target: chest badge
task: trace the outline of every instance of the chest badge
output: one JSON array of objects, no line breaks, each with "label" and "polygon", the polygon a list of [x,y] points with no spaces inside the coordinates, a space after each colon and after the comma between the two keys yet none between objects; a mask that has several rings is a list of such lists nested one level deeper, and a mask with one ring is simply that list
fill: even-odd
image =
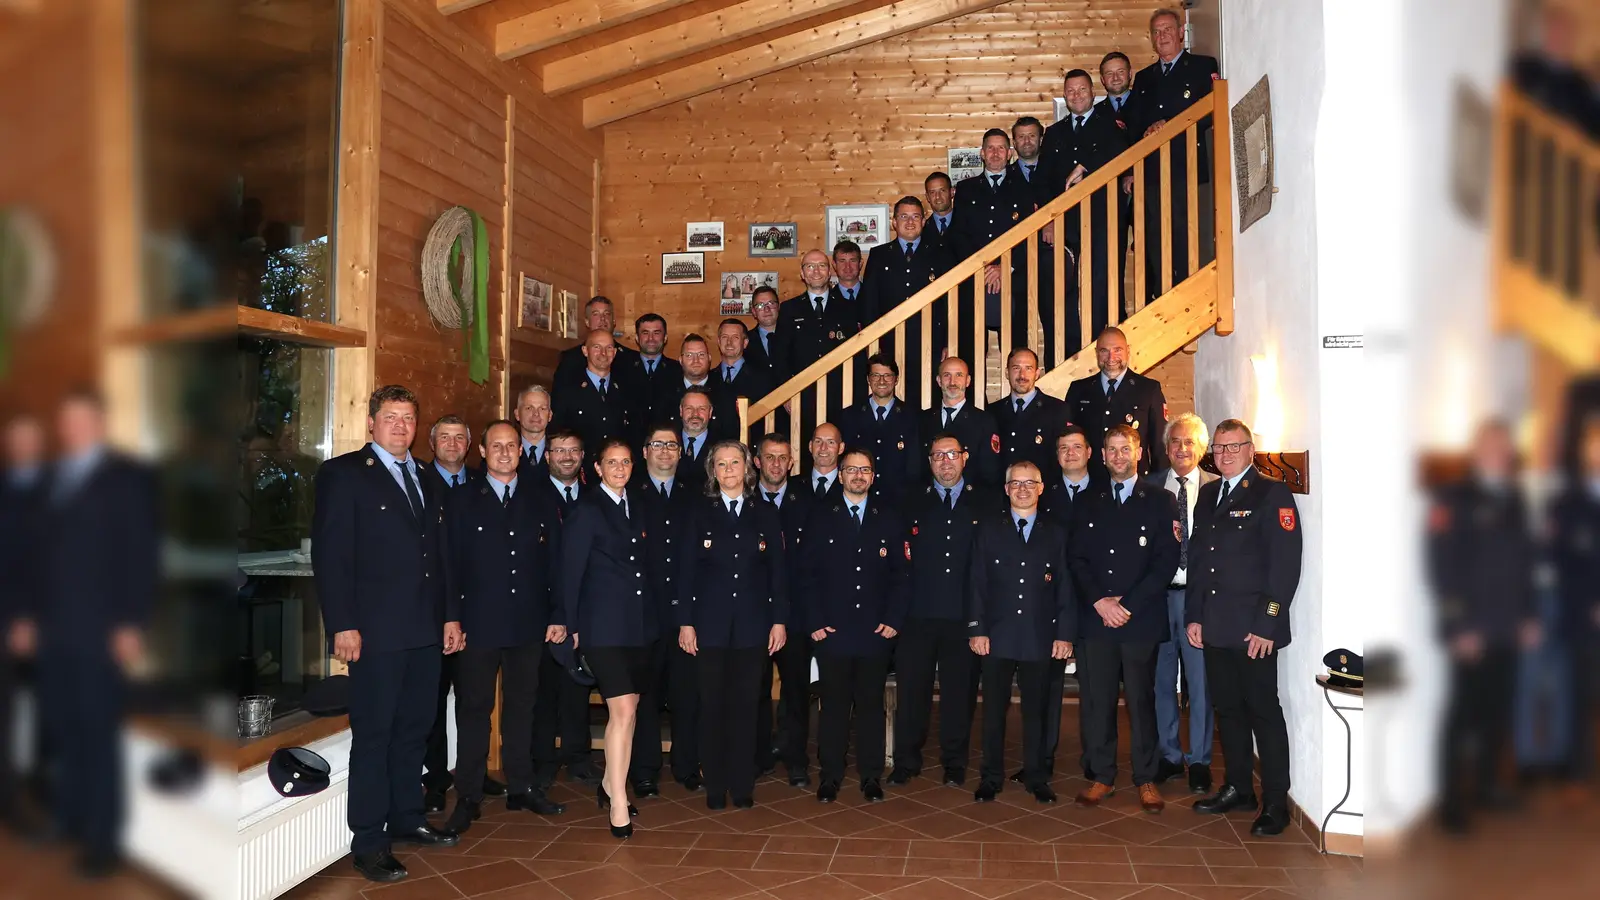
[{"label": "chest badge", "polygon": [[897,442],[896,449],[903,451],[905,448],[905,443],[902,439],[902,441]]},{"label": "chest badge", "polygon": [[1042,435],[1035,435],[1035,443],[1042,445],[1043,441]]},{"label": "chest badge", "polygon": [[375,465],[375,461],[370,456],[366,461],[366,465],[370,467],[371,466]]},{"label": "chest badge", "polygon": [[1047,583],[1051,582],[1053,577],[1053,573],[1047,572],[1044,575],[1044,581]]},{"label": "chest badge", "polygon": [[712,545],[712,540],[707,539],[703,541],[703,548],[710,549]]},{"label": "chest badge", "polygon": [[1146,536],[1142,535],[1139,538],[1139,546],[1143,547],[1147,546],[1147,540]]},{"label": "chest badge", "polygon": [[881,558],[886,558],[887,554],[886,548],[880,548],[879,554]]},{"label": "chest badge", "polygon": [[767,548],[766,541],[762,540],[758,544],[758,550],[761,552],[765,552]]},{"label": "chest badge", "polygon": [[1011,217],[1014,222],[1020,220],[1020,212],[1014,211],[1013,212]]},{"label": "chest badge", "polygon": [[931,271],[928,275],[928,282],[931,283],[936,280],[936,277]]},{"label": "chest badge", "polygon": [[1136,428],[1136,423],[1133,415],[1128,413],[1125,417],[1125,421],[1130,424],[1134,425]]},{"label": "chest badge", "polygon": [[1185,90],[1183,94],[1183,99],[1190,99],[1191,95],[1191,90]]}]

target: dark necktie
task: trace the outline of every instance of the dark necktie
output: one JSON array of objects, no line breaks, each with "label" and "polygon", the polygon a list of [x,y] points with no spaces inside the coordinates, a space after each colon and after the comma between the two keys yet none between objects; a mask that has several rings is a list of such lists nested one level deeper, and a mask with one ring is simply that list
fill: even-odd
[{"label": "dark necktie", "polygon": [[1121,107],[1124,99],[1120,97],[1114,97],[1111,101],[1113,105],[1114,112],[1120,112]]},{"label": "dark necktie", "polygon": [[573,486],[571,485],[565,485],[566,503],[571,503],[574,501]]},{"label": "dark necktie", "polygon": [[1019,397],[1015,401],[1015,413],[1020,415],[1020,413],[1024,410],[1026,403],[1024,399]]},{"label": "dark necktie", "polygon": [[769,503],[775,503],[777,495],[777,493],[769,491],[764,491],[765,497]]},{"label": "dark necktie", "polygon": [[1162,65],[1162,73],[1164,77],[1170,74],[1173,64],[1172,62],[1164,62]]},{"label": "dark necktie", "polygon": [[647,375],[653,375],[656,362],[655,360],[645,359],[644,363],[647,371]]},{"label": "dark necktie", "polygon": [[537,465],[537,454],[535,445],[529,445],[526,449],[524,456],[527,462],[531,465]]},{"label": "dark necktie", "polygon": [[884,421],[887,413],[887,407],[877,406],[876,410],[877,419],[880,423]]},{"label": "dark necktie", "polygon": [[689,458],[692,459],[695,457],[695,447],[696,437],[691,436],[686,438],[686,445]]},{"label": "dark necktie", "polygon": [[947,508],[953,510],[954,507],[953,490],[947,487],[943,488],[945,504]]},{"label": "dark necktie", "polygon": [[824,313],[824,299],[819,297],[813,297],[814,310],[819,314]]},{"label": "dark necktie", "polygon": [[913,253],[913,245],[901,240],[902,251],[905,258],[909,261]]},{"label": "dark necktie", "polygon": [[855,289],[840,289],[847,301],[853,301],[855,298]]},{"label": "dark necktie", "polygon": [[938,233],[942,235],[945,231],[947,227],[947,219],[936,216],[935,220]]},{"label": "dark necktie", "polygon": [[1031,182],[1031,177],[1035,164],[1028,164],[1024,163],[1021,167],[1025,180]]},{"label": "dark necktie", "polygon": [[1026,527],[1028,522],[1027,518],[1019,518],[1017,522],[1017,531],[1019,538],[1025,543],[1027,539]]},{"label": "dark necktie", "polygon": [[512,496],[511,486],[508,484],[503,487],[501,498],[503,507],[508,507]]},{"label": "dark necktie", "polygon": [[859,505],[851,505],[850,508],[851,515],[855,526],[858,530],[861,526],[862,522]]},{"label": "dark necktie", "polygon": [[1083,123],[1083,115],[1075,115],[1073,121],[1073,131],[1077,132]]},{"label": "dark necktie", "polygon": [[739,500],[730,500],[728,506],[730,514],[735,518],[737,518],[739,514]]},{"label": "dark necktie", "polygon": [[1179,569],[1187,569],[1187,551],[1190,525],[1189,520],[1187,476],[1178,477],[1179,488],[1177,500],[1181,533],[1180,538],[1180,554]]},{"label": "dark necktie", "polygon": [[402,476],[405,490],[415,518],[420,522],[424,508],[424,504],[416,483],[411,474],[409,468],[405,463],[396,462]]},{"label": "dark necktie", "polygon": [[824,476],[819,476],[817,480],[816,492],[819,496],[826,494],[828,487],[827,478]]},{"label": "dark necktie", "polygon": [[1069,503],[1075,503],[1077,497],[1081,486],[1073,483],[1070,487]]},{"label": "dark necktie", "polygon": [[602,397],[606,394],[607,380],[605,377],[600,377],[598,384],[598,390]]},{"label": "dark necktie", "polygon": [[944,407],[944,420],[943,425],[946,427],[950,426],[953,420],[956,411],[948,407]]},{"label": "dark necktie", "polygon": [[660,482],[658,485],[658,492],[662,498],[669,498],[669,494],[667,488],[666,482]]},{"label": "dark necktie", "polygon": [[990,176],[993,188],[998,191],[1003,176],[1000,174],[994,174]]},{"label": "dark necktie", "polygon": [[462,484],[462,473],[456,473],[452,476],[451,487],[460,487]]},{"label": "dark necktie", "polygon": [[1218,508],[1226,504],[1230,491],[1230,484],[1228,480],[1224,480],[1219,493]]},{"label": "dark necktie", "polygon": [[1113,486],[1114,494],[1114,498],[1118,504],[1123,503],[1123,496],[1124,484],[1121,482],[1114,482]]},{"label": "dark necktie", "polygon": [[734,378],[732,366],[724,365],[724,379],[725,383],[731,384]]},{"label": "dark necktie", "polygon": [[1117,389],[1119,379],[1108,379],[1106,389],[1106,397],[1108,400],[1113,396]]}]

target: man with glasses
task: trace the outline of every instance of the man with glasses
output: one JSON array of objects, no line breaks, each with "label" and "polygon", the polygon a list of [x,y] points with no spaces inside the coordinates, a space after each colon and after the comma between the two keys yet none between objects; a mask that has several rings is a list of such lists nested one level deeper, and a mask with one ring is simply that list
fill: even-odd
[{"label": "man with glasses", "polygon": [[993,406],[1000,442],[1000,464],[1007,467],[1022,459],[1031,462],[1048,479],[1056,474],[1053,445],[1065,420],[1067,408],[1057,399],[1038,390],[1035,383],[1041,373],[1037,355],[1025,346],[1010,351],[1007,361],[1007,377],[1012,391]]},{"label": "man with glasses", "polygon": [[962,476],[973,483],[997,488],[1000,480],[999,452],[1001,444],[994,416],[987,410],[978,408],[968,399],[968,389],[971,382],[969,365],[962,357],[948,356],[939,364],[937,378],[940,395],[939,401],[921,413],[918,432],[923,436],[925,453],[931,451],[931,436],[948,433],[957,437],[966,449],[968,465]]},{"label": "man with glasses", "polygon": [[807,606],[807,626],[817,658],[822,701],[817,742],[820,765],[819,803],[835,802],[844,773],[853,713],[857,764],[863,796],[868,803],[884,800],[881,779],[885,761],[885,723],[884,692],[893,640],[902,626],[908,601],[910,550],[907,525],[898,510],[871,493],[875,463],[869,450],[850,447],[842,457],[841,495],[815,510],[801,546],[800,587]]},{"label": "man with glasses", "polygon": [[936,668],[940,694],[939,752],[944,784],[960,787],[965,781],[977,691],[978,666],[967,640],[966,617],[973,535],[980,520],[999,511],[1001,495],[991,487],[975,485],[964,478],[968,454],[958,437],[945,431],[932,440],[928,458],[933,481],[905,507],[911,521],[911,553],[920,563],[911,570],[911,590],[905,628],[895,648],[898,699],[895,717],[894,767],[887,780],[890,785],[904,785],[920,774],[931,713]]},{"label": "man with glasses", "polygon": [[1278,652],[1291,641],[1289,607],[1301,576],[1302,540],[1297,507],[1288,486],[1255,470],[1253,438],[1247,425],[1236,419],[1226,419],[1216,427],[1211,451],[1221,478],[1200,488],[1189,547],[1186,604],[1187,637],[1191,646],[1204,649],[1206,674],[1223,747],[1226,781],[1217,795],[1195,802],[1195,812],[1215,814],[1257,807],[1253,784],[1254,756],[1259,753],[1263,795],[1260,814],[1250,827],[1252,836],[1278,835],[1287,827],[1290,762],[1287,731],[1278,693]]},{"label": "man with glasses", "polygon": [[585,447],[597,447],[610,438],[626,438],[631,409],[624,388],[618,385],[614,373],[614,364],[617,354],[615,340],[609,331],[597,329],[589,332],[582,346],[587,365],[564,378],[558,373],[552,387],[553,419],[558,426],[571,429],[580,435]]},{"label": "man with glasses", "polygon": [[778,331],[780,298],[775,288],[763,285],[754,291],[752,302],[752,314],[756,321],[756,327],[750,330],[745,359],[766,369],[775,386],[788,378],[788,374],[781,368],[783,335]]},{"label": "man with glasses", "polygon": [[868,369],[869,397],[856,405],[840,410],[834,417],[846,446],[870,449],[877,462],[877,476],[874,481],[876,494],[897,504],[907,488],[921,480],[920,451],[915,413],[895,396],[899,373],[895,360],[887,354],[880,353],[870,357]]},{"label": "man with glasses", "polygon": [[[791,378],[822,358],[859,331],[860,323],[859,303],[843,299],[830,285],[831,269],[828,257],[822,250],[810,250],[801,258],[801,276],[806,288],[805,293],[785,301],[780,308],[778,330],[782,338],[780,363],[781,379]],[[802,433],[810,433],[832,410],[818,411],[816,386],[803,391],[797,396],[798,408],[790,411],[800,416]],[[836,367],[821,383],[825,386],[826,397],[835,403],[842,397],[843,376]]]},{"label": "man with glasses", "polygon": [[[1198,467],[1208,448],[1208,433],[1204,421],[1192,413],[1181,413],[1167,424],[1166,448],[1171,467],[1147,476],[1146,483],[1166,490],[1175,496],[1181,531],[1180,563],[1167,592],[1167,611],[1170,640],[1158,649],[1155,688],[1156,713],[1161,756],[1156,778],[1159,784],[1184,773],[1187,762],[1188,786],[1191,793],[1208,793],[1213,785],[1210,768],[1214,738],[1213,712],[1206,686],[1204,651],[1191,645],[1186,639],[1185,604],[1188,576],[1188,553],[1200,488],[1216,480],[1218,476]],[[1177,686],[1180,662],[1189,709],[1189,751],[1186,757],[1182,747]]]},{"label": "man with glasses", "polygon": [[[862,302],[862,327],[867,326],[909,299],[949,270],[955,263],[948,250],[938,238],[924,239],[924,212],[922,203],[917,197],[907,196],[896,202],[892,221],[897,239],[871,253],[867,263]],[[924,359],[936,366],[948,338],[948,301],[942,297],[905,324],[905,396],[915,405],[921,403]],[[895,356],[894,332],[890,332],[880,343],[881,351],[890,356]],[[928,317],[931,325],[931,345],[922,340],[922,316]]]},{"label": "man with glasses", "polygon": [[1102,447],[1109,478],[1076,504],[1068,559],[1080,601],[1078,655],[1079,706],[1084,765],[1090,774],[1090,785],[1075,798],[1078,805],[1095,806],[1114,793],[1117,767],[1117,729],[1119,684],[1123,685],[1130,730],[1132,779],[1143,811],[1158,814],[1165,806],[1156,783],[1158,752],[1154,684],[1158,646],[1168,638],[1165,607],[1167,587],[1178,564],[1180,522],[1173,497],[1161,489],[1141,483],[1135,467],[1139,454],[1138,433],[1124,424],[1109,430]]},{"label": "man with glasses", "polygon": [[[1130,371],[1131,350],[1125,334],[1118,327],[1106,327],[1097,336],[1095,349],[1099,372],[1073,381],[1065,396],[1065,414],[1071,421],[1084,427],[1091,441],[1102,443],[1112,425],[1127,424],[1140,434],[1142,455],[1138,463],[1139,473],[1144,474],[1166,468],[1167,462],[1163,446],[1167,416],[1164,394],[1160,381]],[[1090,468],[1097,476],[1105,473],[1104,461],[1093,459]]]},{"label": "man with glasses", "polygon": [[[696,428],[699,462],[688,462],[682,431],[666,422],[651,427],[643,446],[644,466],[629,489],[646,524],[646,541],[652,584],[658,602],[657,619],[661,631],[653,649],[652,666],[656,674],[650,690],[639,701],[629,779],[638,797],[658,796],[662,754],[660,739],[663,702],[671,714],[672,753],[671,762],[673,778],[691,791],[700,788],[698,688],[694,658],[677,646],[677,622],[670,603],[677,597],[677,561],[684,550],[681,533],[705,479],[704,459],[709,452],[705,422],[710,413],[710,400],[704,392],[696,389],[684,393],[679,410],[684,429]],[[691,466],[699,469],[698,478],[689,478]]]},{"label": "man with glasses", "polygon": [[1010,500],[1006,514],[981,519],[974,536],[968,621],[969,646],[980,658],[984,698],[983,749],[979,786],[973,797],[979,802],[993,801],[1004,786],[1005,731],[1014,681],[1021,692],[1024,785],[1039,803],[1053,803],[1057,799],[1043,771],[1043,719],[1046,714],[1043,698],[1049,662],[1070,657],[1077,627],[1077,612],[1067,560],[1068,531],[1059,524],[1038,514],[1038,499],[1043,484],[1037,464],[1021,459],[1006,469],[1005,494]]}]

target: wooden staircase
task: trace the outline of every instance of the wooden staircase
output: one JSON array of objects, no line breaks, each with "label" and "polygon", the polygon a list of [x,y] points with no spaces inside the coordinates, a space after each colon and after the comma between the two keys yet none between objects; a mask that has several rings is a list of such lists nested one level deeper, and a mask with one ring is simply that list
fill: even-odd
[{"label": "wooden staircase", "polygon": [[[1132,315],[1124,315],[1120,283],[1111,290],[1107,320],[1128,333],[1134,371],[1145,372],[1212,329],[1221,336],[1232,332],[1233,306],[1232,236],[1233,222],[1231,143],[1227,81],[1218,80],[1210,94],[1030,216],[762,398],[738,398],[742,434],[759,421],[764,433],[774,429],[777,411],[789,403],[815,403],[818,421],[827,421],[835,409],[853,402],[860,373],[854,372],[857,356],[879,352],[880,343],[891,334],[902,374],[911,366],[921,367],[920,397],[904,397],[906,378],[901,379],[900,400],[924,409],[936,400],[931,358],[905,359],[906,333],[921,334],[920,347],[934,347],[931,306],[942,298],[949,298],[947,346],[956,347],[965,328],[977,348],[987,346],[984,324],[959,297],[968,283],[982,310],[984,265],[1009,257],[1012,248],[1025,242],[1028,272],[1027,323],[1012,322],[1011,278],[1002,278],[1000,347],[1010,348],[1014,327],[1027,327],[1027,345],[1041,355],[1041,366],[1049,371],[1038,380],[1038,389],[1062,398],[1072,380],[1098,371],[1090,332],[1093,267],[1116,264],[1114,258],[1092,260],[1088,201],[1101,190],[1110,197],[1110,228],[1116,229],[1121,174],[1133,172],[1134,258],[1128,264],[1134,280]],[[1143,259],[1145,168],[1156,165],[1163,211],[1172,203],[1171,141],[1186,132],[1188,137],[1187,234],[1190,273],[1177,284],[1162,284],[1162,294],[1147,304]],[[1064,244],[1067,213],[1080,205],[1081,255],[1078,272],[1082,350],[1065,359],[1043,360],[1038,311],[1041,301],[1062,309],[1068,301]],[[1211,173],[1216,260],[1200,267],[1196,137],[1207,118],[1213,126]],[[1038,296],[1039,243],[1033,237],[1052,222],[1057,240],[1045,250],[1054,254],[1054,283],[1045,297]],[[991,376],[983,360],[970,360],[973,403],[984,408],[991,386]],[[827,397],[827,374],[840,370],[843,396]],[[803,446],[799,415],[790,415],[791,442]],[[1162,228],[1163,259],[1170,259],[1173,231]],[[1062,315],[1056,315],[1055,347],[1063,348]]]}]

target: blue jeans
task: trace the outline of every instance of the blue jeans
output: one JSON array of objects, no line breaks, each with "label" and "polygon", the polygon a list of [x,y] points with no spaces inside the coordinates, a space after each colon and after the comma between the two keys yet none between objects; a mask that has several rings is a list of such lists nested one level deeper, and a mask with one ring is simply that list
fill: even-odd
[{"label": "blue jeans", "polygon": [[[1168,590],[1167,608],[1171,641],[1159,645],[1155,676],[1155,700],[1159,749],[1162,759],[1178,763],[1207,765],[1211,763],[1214,734],[1214,718],[1207,691],[1203,650],[1194,647],[1188,642],[1184,620],[1185,592]],[[1184,754],[1179,736],[1180,718],[1177,693],[1180,654],[1189,702],[1190,753]]]}]

